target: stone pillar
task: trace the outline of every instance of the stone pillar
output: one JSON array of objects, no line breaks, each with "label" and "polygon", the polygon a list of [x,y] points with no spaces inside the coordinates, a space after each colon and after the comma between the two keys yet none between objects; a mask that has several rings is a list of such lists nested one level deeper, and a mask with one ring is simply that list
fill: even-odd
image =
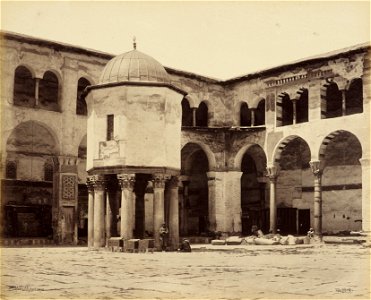
[{"label": "stone pillar", "polygon": [[179,245],[179,212],[178,189],[178,177],[174,176],[172,176],[169,182],[168,186],[170,199],[169,212],[169,245],[171,250],[177,250]]},{"label": "stone pillar", "polygon": [[100,175],[93,175],[92,179],[94,190],[94,222],[93,220],[94,226],[94,248],[104,247],[106,243],[105,242],[105,183],[104,176]]},{"label": "stone pillar", "polygon": [[55,170],[53,184],[53,192],[52,215],[53,233],[55,242],[61,244],[77,244],[78,240],[78,216],[77,212],[78,202],[77,168],[77,157],[71,156],[59,156],[53,158]]},{"label": "stone pillar", "polygon": [[256,109],[255,108],[251,108],[251,126],[255,126],[255,115]]},{"label": "stone pillar", "polygon": [[88,194],[88,247],[91,248],[94,246],[94,190],[93,185],[92,176],[88,176],[87,180]]},{"label": "stone pillar", "polygon": [[184,176],[180,176],[180,181],[182,185],[183,189],[182,188],[182,193],[180,196],[180,229],[181,235],[188,235],[188,229],[187,231],[188,225],[188,214],[189,192],[188,194],[189,188],[189,178],[190,177],[182,175]]},{"label": "stone pillar", "polygon": [[361,158],[360,160],[362,171],[362,230],[365,232],[371,232],[370,208],[370,160],[365,158]]},{"label": "stone pillar", "polygon": [[219,231],[224,232],[228,231],[226,223],[226,218],[227,214],[226,209],[226,199],[224,195],[225,186],[224,181],[224,172],[207,172],[208,182],[208,196],[209,200],[208,204],[209,216],[209,231]]},{"label": "stone pillar", "polygon": [[312,171],[314,175],[314,223],[313,227],[314,229],[315,235],[319,237],[320,240],[322,240],[322,203],[321,182],[322,172],[321,163],[318,159],[317,161],[310,161],[310,166]]},{"label": "stone pillar", "polygon": [[150,179],[150,175],[148,174],[137,174],[136,177],[134,188],[135,196],[135,226],[134,225],[135,231],[135,237],[140,239],[144,238],[145,234],[145,200],[144,198],[149,179]]},{"label": "stone pillar", "polygon": [[161,250],[161,246],[159,230],[161,226],[164,222],[165,221],[164,204],[164,193],[165,183],[166,177],[162,174],[156,174],[154,175],[153,184],[153,217],[154,231],[155,247],[159,250]]},{"label": "stone pillar", "polygon": [[242,214],[241,199],[241,177],[243,173],[238,171],[230,171],[226,173],[226,181],[225,185],[226,192],[224,196],[226,203],[226,221],[227,225],[226,230],[233,233],[238,234],[242,231],[241,214]]},{"label": "stone pillar", "polygon": [[346,90],[344,89],[340,91],[342,96],[342,116],[345,116],[346,114]]},{"label": "stone pillar", "polygon": [[39,88],[40,78],[35,78],[35,104],[34,102],[35,107],[37,107],[39,102]]},{"label": "stone pillar", "polygon": [[113,201],[109,199],[112,197],[112,193],[109,189],[109,186],[107,186],[106,197],[106,206],[105,213],[106,211],[105,219],[106,223],[105,221],[106,236],[105,234],[106,241],[106,245],[108,244],[108,240],[111,238],[112,234],[112,226],[113,216],[110,201]]},{"label": "stone pillar", "polygon": [[198,108],[194,107],[192,109],[192,126],[195,127],[196,125],[196,115],[197,109]]},{"label": "stone pillar", "polygon": [[297,99],[292,99],[293,105],[293,124],[295,125],[297,121]]},{"label": "stone pillar", "polygon": [[274,165],[272,165],[267,167],[267,176],[269,177],[270,183],[270,224],[269,228],[272,233],[276,233],[277,227],[277,217],[276,196],[276,186],[278,174],[278,167]]},{"label": "stone pillar", "polygon": [[127,239],[131,239],[133,236],[133,206],[132,204],[133,190],[135,179],[135,174],[118,174],[117,177],[119,181],[121,188],[121,219],[120,234],[122,238]]}]

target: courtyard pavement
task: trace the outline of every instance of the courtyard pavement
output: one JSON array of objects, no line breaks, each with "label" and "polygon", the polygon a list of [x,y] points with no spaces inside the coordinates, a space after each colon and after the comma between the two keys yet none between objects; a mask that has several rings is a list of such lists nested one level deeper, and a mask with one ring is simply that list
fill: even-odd
[{"label": "courtyard pavement", "polygon": [[111,252],[104,250],[89,250],[83,247],[1,248],[2,263],[1,270],[1,299],[82,299],[131,299],[135,298],[158,299],[170,298],[174,299],[262,299],[266,298],[305,299],[370,299],[370,249],[357,244],[351,245],[323,245],[261,246],[248,245],[243,247],[227,246],[231,248],[211,250],[195,244],[193,253],[160,252],[150,253],[129,253]]}]

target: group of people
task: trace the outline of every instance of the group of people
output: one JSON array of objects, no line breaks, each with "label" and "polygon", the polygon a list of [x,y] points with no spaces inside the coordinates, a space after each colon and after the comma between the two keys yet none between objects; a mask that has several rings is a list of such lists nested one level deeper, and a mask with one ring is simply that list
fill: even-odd
[{"label": "group of people", "polygon": [[[168,228],[167,228],[165,223],[163,223],[159,230],[161,245],[162,252],[163,251],[165,251],[167,247],[168,234],[169,232]],[[188,239],[183,239],[178,250],[178,251],[183,252],[191,252],[191,248],[190,243]]]}]

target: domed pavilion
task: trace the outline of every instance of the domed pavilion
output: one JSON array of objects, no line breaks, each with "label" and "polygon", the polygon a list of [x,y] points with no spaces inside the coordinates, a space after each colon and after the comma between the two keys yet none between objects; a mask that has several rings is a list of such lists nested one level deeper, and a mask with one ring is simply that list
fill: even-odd
[{"label": "domed pavilion", "polygon": [[[110,237],[119,236],[124,239],[143,238],[148,234],[145,229],[147,224],[151,224],[154,232],[149,234],[155,238],[155,247],[160,248],[159,229],[164,222],[166,214],[169,231],[169,243],[171,248],[177,249],[179,241],[178,182],[181,165],[180,155],[181,149],[181,102],[186,93],[172,85],[164,67],[153,58],[137,50],[134,42],[134,49],[115,57],[107,63],[102,73],[98,84],[88,87],[86,97],[88,109],[87,148],[87,164],[89,193],[88,210],[88,245],[95,248],[104,247]],[[145,204],[145,195],[147,189],[153,189],[153,199],[150,204]],[[150,208],[153,212],[149,218],[145,208]]]}]

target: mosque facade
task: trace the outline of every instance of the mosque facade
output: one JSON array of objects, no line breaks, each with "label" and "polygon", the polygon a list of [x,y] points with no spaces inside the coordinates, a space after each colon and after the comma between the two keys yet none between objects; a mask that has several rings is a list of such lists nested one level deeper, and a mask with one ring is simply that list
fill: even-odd
[{"label": "mosque facade", "polygon": [[2,102],[1,153],[2,181],[1,222],[4,239],[41,238],[60,244],[75,244],[86,240],[91,247],[104,247],[110,237],[136,238],[153,237],[159,243],[159,228],[163,222],[168,226],[171,248],[177,248],[180,237],[207,237],[220,233],[230,235],[249,235],[254,224],[266,232],[279,230],[285,234],[305,234],[312,226],[317,235],[354,231],[370,232],[370,48],[368,44],[359,45],[223,81],[167,67],[136,48],[117,56],[97,51],[8,32],[1,32],[1,98]]}]

